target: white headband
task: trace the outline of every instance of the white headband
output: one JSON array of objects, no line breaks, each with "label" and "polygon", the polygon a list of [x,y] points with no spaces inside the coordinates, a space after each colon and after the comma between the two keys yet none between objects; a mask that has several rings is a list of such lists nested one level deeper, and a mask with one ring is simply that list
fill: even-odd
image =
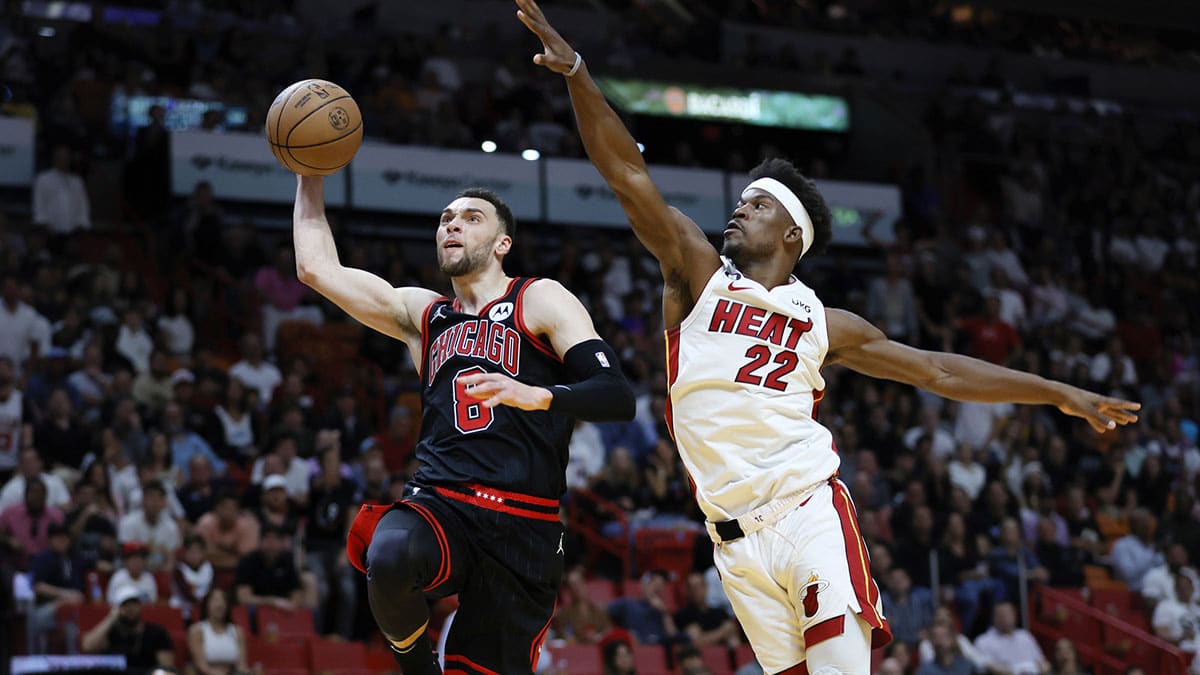
[{"label": "white headband", "polygon": [[807,252],[813,243],[814,235],[814,228],[810,217],[799,198],[784,184],[774,178],[764,177],[755,180],[748,185],[743,192],[756,187],[766,192],[776,199],[791,216],[797,226],[801,228],[803,237],[801,257]]}]

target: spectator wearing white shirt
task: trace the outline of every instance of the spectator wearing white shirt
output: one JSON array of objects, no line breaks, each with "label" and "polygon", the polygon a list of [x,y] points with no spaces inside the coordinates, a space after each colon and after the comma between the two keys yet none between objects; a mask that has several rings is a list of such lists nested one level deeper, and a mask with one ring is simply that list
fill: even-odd
[{"label": "spectator wearing white shirt", "polygon": [[999,267],[1004,271],[1008,280],[1018,288],[1025,288],[1029,282],[1028,276],[1015,252],[1007,245],[1005,232],[996,228],[991,234],[988,248],[985,254],[991,268]]},{"label": "spectator wearing white shirt", "polygon": [[10,359],[17,373],[21,372],[26,361],[40,353],[40,316],[34,308],[20,300],[21,288],[16,277],[10,274],[5,274],[0,282],[0,357],[6,357]]},{"label": "spectator wearing white shirt", "polygon": [[71,496],[63,480],[57,475],[45,473],[43,463],[36,449],[28,448],[21,451],[19,458],[18,471],[0,490],[0,511],[24,500],[26,480],[35,478],[40,479],[47,489],[47,505],[61,509],[65,512],[70,505]]},{"label": "spectator wearing white shirt", "polygon": [[1112,337],[1108,343],[1106,351],[1097,354],[1092,358],[1089,371],[1091,379],[1096,383],[1106,383],[1115,370],[1117,374],[1116,382],[1122,385],[1134,387],[1138,384],[1138,380],[1135,366],[1132,360],[1125,352],[1122,340],[1118,337]]},{"label": "spectator wearing white shirt", "polygon": [[1197,573],[1196,569],[1189,564],[1189,557],[1187,549],[1184,545],[1177,543],[1169,547],[1166,554],[1166,563],[1147,572],[1143,579],[1142,596],[1152,603],[1158,603],[1175,597],[1176,574],[1184,574],[1191,579],[1195,592],[1192,600],[1200,601],[1200,577]]},{"label": "spectator wearing white shirt", "polygon": [[960,488],[965,492],[972,502],[976,500],[986,483],[987,475],[985,467],[976,460],[974,451],[969,443],[964,442],[958,444],[958,451],[954,459],[949,462],[948,473],[951,485]]},{"label": "spectator wearing white shirt", "polygon": [[301,506],[307,503],[310,486],[311,471],[308,462],[298,457],[296,439],[288,434],[281,434],[276,438],[271,452],[257,459],[253,465],[251,475],[252,484],[261,485],[264,491],[268,489],[267,480],[272,476],[278,476],[284,480],[281,486],[285,488],[289,499]]},{"label": "spectator wearing white shirt", "polygon": [[[1172,596],[1158,604],[1153,612],[1152,623],[1154,634],[1188,652],[1196,652],[1200,644],[1200,605],[1195,598],[1195,586],[1191,577],[1181,572],[1175,575],[1174,580],[1175,584]],[[1200,656],[1192,665],[1191,672],[1195,673],[1200,665]]]},{"label": "spectator wearing white shirt", "polygon": [[1111,553],[1111,559],[1119,579],[1127,584],[1132,590],[1140,592],[1144,578],[1150,570],[1164,564],[1162,554],[1155,548],[1152,536],[1154,525],[1153,516],[1144,508],[1135,509],[1129,519],[1131,532],[1114,543]]},{"label": "spectator wearing white shirt", "polygon": [[141,310],[135,307],[131,307],[125,310],[122,323],[119,329],[115,345],[116,351],[128,360],[138,374],[144,373],[150,370],[150,356],[154,349],[153,339],[145,329]]},{"label": "spectator wearing white shirt", "polygon": [[577,419],[569,446],[569,462],[565,473],[567,488],[589,488],[594,477],[598,475],[604,467],[606,450],[599,429],[592,423]]},{"label": "spectator wearing white shirt", "polygon": [[106,599],[111,604],[115,604],[119,593],[123,588],[131,587],[137,590],[143,603],[153,603],[158,599],[157,585],[152,573],[148,570],[147,565],[148,548],[144,542],[138,541],[127,541],[122,546],[122,568],[116,571],[109,581],[106,593]]},{"label": "spectator wearing white shirt", "polygon": [[190,358],[195,342],[195,333],[190,317],[190,305],[187,287],[177,287],[171,293],[166,310],[158,317],[156,325],[160,333],[165,339],[165,346],[173,356],[186,360]]},{"label": "spectator wearing white shirt", "polygon": [[275,365],[264,360],[261,342],[256,335],[248,333],[243,338],[241,344],[242,359],[233,365],[229,371],[229,376],[237,379],[246,386],[255,389],[259,394],[259,406],[265,406],[270,402],[274,390],[282,381],[281,373]]},{"label": "spectator wearing white shirt", "polygon": [[1019,675],[1034,675],[1050,673],[1050,666],[1033,636],[1026,630],[1017,627],[1015,607],[1009,601],[996,605],[993,615],[993,626],[976,638],[975,647],[987,665],[988,673]]},{"label": "spectator wearing white shirt", "polygon": [[1037,274],[1038,281],[1030,290],[1030,309],[1029,313],[1033,327],[1058,323],[1065,319],[1070,309],[1068,294],[1060,282],[1053,274],[1049,267],[1041,267]]},{"label": "spectator wearing white shirt", "polygon": [[143,486],[142,507],[131,511],[122,518],[118,527],[118,541],[125,543],[137,541],[145,544],[149,550],[148,564],[151,569],[170,571],[174,569],[174,556],[181,543],[179,528],[166,510],[167,500],[165,489],[161,483],[152,482]]},{"label": "spectator wearing white shirt", "polygon": [[999,318],[1020,331],[1026,330],[1029,322],[1026,305],[1021,294],[1012,287],[1004,267],[993,266],[991,270],[991,291],[997,298],[1000,304],[999,313]]},{"label": "spectator wearing white shirt", "polygon": [[66,234],[78,228],[91,229],[89,200],[82,178],[71,170],[72,152],[66,144],[54,147],[52,168],[40,172],[35,179],[33,187],[33,219],[36,224],[44,225],[54,234]]},{"label": "spectator wearing white shirt", "polygon": [[921,424],[906,431],[902,439],[905,446],[911,450],[915,449],[921,437],[928,436],[931,441],[932,454],[938,459],[945,460],[952,456],[955,452],[956,444],[952,435],[941,425],[940,410],[931,406],[925,406],[921,412]]},{"label": "spectator wearing white shirt", "polygon": [[954,437],[957,442],[967,442],[974,448],[978,449],[984,447],[996,434],[999,425],[1006,418],[1012,415],[1015,409],[1011,403],[991,403],[959,402],[957,406],[957,413],[954,426]]}]

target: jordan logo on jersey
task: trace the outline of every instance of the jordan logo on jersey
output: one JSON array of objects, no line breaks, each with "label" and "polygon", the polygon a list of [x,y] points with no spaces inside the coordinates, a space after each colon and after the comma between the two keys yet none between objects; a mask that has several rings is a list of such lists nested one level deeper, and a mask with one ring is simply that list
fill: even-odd
[{"label": "jordan logo on jersey", "polygon": [[811,320],[804,321],[758,307],[727,299],[719,299],[713,313],[708,330],[721,333],[734,333],[767,341],[777,346],[783,346],[790,350],[795,349],[802,335],[812,330],[813,324]]},{"label": "jordan logo on jersey", "polygon": [[428,350],[428,364],[429,382],[433,381],[439,369],[454,355],[485,359],[498,366],[511,376],[516,377],[519,371],[521,339],[519,333],[510,327],[481,318],[457,324],[441,333],[433,341]]}]

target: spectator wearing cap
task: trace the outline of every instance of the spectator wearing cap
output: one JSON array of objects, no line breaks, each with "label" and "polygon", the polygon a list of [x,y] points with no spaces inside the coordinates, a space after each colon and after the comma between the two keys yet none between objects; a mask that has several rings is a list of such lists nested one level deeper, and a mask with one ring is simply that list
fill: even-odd
[{"label": "spectator wearing cap", "polygon": [[[35,595],[35,606],[30,614],[27,629],[29,654],[43,654],[48,652],[47,635],[57,626],[56,611],[60,606],[68,604],[79,604],[84,601],[83,586],[84,564],[71,550],[71,537],[66,525],[56,524],[49,528],[49,549],[31,558],[29,570]],[[67,654],[77,652],[78,626],[71,621],[63,625],[66,641]]]},{"label": "spectator wearing cap", "polygon": [[167,511],[167,497],[165,487],[156,481],[141,486],[143,494],[141,508],[130,511],[121,519],[118,529],[118,539],[121,543],[142,542],[149,550],[148,564],[152,570],[171,570],[174,566],[174,555],[181,542],[180,532],[177,524]]},{"label": "spectator wearing cap", "polygon": [[285,477],[279,474],[270,474],[264,479],[261,488],[261,503],[256,515],[264,532],[267,527],[273,525],[284,529],[288,536],[293,532],[297,532],[297,517],[287,493],[287,481]]},{"label": "spectator wearing cap", "polygon": [[147,561],[149,549],[145,543],[138,541],[130,541],[121,545],[121,557],[122,567],[114,573],[110,579],[106,593],[106,597],[111,604],[120,604],[117,600],[123,588],[131,587],[135,589],[143,602],[154,602],[158,600],[157,585],[153,575],[149,570]]},{"label": "spectator wearing cap", "polygon": [[24,497],[27,481],[35,478],[41,480],[47,490],[47,505],[61,509],[70,505],[70,494],[64,482],[60,477],[45,472],[43,463],[38,450],[30,448],[20,451],[18,473],[6,483],[0,491],[0,512],[9,507],[22,501]]},{"label": "spectator wearing cap", "polygon": [[111,611],[106,617],[83,637],[82,645],[84,653],[122,655],[126,657],[126,673],[149,673],[158,668],[173,668],[174,660],[173,646],[167,630],[160,625],[142,620],[142,596],[138,589],[127,585],[110,598]]},{"label": "spectator wearing cap", "polygon": [[47,487],[40,477],[26,480],[23,501],[12,505],[0,512],[0,541],[13,553],[19,567],[24,567],[29,558],[49,548],[49,526],[63,523],[63,515],[60,510],[47,504]]},{"label": "spectator wearing cap", "polygon": [[303,595],[302,586],[294,558],[289,548],[289,531],[277,525],[268,525],[263,528],[262,541],[259,549],[251,552],[239,560],[235,574],[236,601],[240,604],[252,606],[269,605],[290,611],[301,606]]},{"label": "spectator wearing cap", "polygon": [[225,492],[217,498],[214,509],[200,517],[196,525],[195,531],[201,538],[206,548],[207,558],[217,569],[235,569],[239,560],[258,548],[260,543],[260,524],[254,516],[241,509],[236,495],[231,492]]},{"label": "spectator wearing cap", "polygon": [[[271,475],[280,475],[284,480],[284,485],[289,499],[301,506],[307,504],[310,481],[312,473],[309,463],[298,456],[298,445],[295,437],[289,434],[281,434],[275,438],[271,453],[256,460],[251,471],[251,482],[262,486],[265,494],[265,480]],[[321,438],[328,444],[328,434]]]}]

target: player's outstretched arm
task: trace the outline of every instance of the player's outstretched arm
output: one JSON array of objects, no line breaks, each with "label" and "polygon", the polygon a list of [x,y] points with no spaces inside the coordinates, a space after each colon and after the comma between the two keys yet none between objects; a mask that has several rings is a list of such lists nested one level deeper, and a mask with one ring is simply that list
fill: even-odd
[{"label": "player's outstretched arm", "polygon": [[532,334],[545,336],[576,381],[547,388],[526,385],[500,373],[475,374],[461,377],[468,393],[481,400],[485,406],[507,405],[527,410],[554,410],[588,421],[627,421],[634,418],[636,405],[632,389],[621,372],[617,355],[596,333],[591,317],[576,297],[556,281],[541,278],[526,289],[522,320]]},{"label": "player's outstretched arm", "polygon": [[698,292],[720,264],[717,252],[694,222],[677,210],[669,207],[649,176],[647,168],[635,141],[591,77],[586,66],[567,42],[550,24],[534,0],[516,0],[520,20],[541,40],[544,52],[534,56],[534,62],[554,72],[565,75],[582,142],[589,158],[617,196],[639,239],[659,261],[666,277],[680,276]]},{"label": "player's outstretched arm", "polygon": [[411,343],[420,339],[420,311],[438,296],[432,291],[416,288],[394,288],[383,279],[371,273],[342,265],[325,215],[322,177],[298,176],[293,226],[296,264],[299,279],[362,323],[382,333]]},{"label": "player's outstretched arm", "polygon": [[1085,419],[1099,432],[1137,421],[1136,411],[1142,407],[1137,403],[1103,396],[1062,383],[957,354],[921,350],[890,340],[877,328],[861,317],[848,311],[826,308],[829,342],[826,364],[838,363],[869,376],[910,384],[947,398],[964,401],[1055,405],[1064,413]]}]

